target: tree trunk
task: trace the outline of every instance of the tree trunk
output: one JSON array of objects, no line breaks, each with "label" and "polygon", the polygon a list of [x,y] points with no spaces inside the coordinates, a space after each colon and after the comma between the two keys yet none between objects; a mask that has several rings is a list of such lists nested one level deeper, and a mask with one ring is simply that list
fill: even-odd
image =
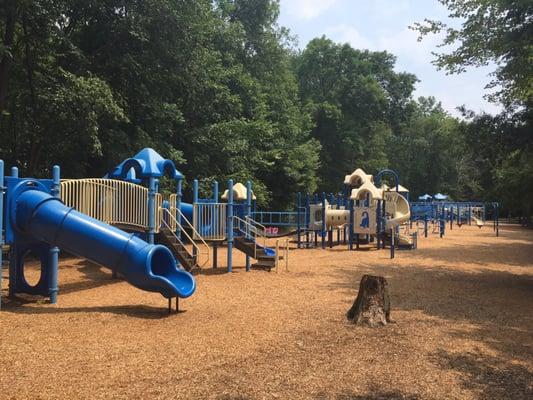
[{"label": "tree trunk", "polygon": [[352,306],[347,313],[347,318],[355,324],[366,324],[373,327],[379,325],[385,325],[393,322],[390,317],[390,299],[386,279],[381,276],[363,275],[360,284],[358,294]]}]

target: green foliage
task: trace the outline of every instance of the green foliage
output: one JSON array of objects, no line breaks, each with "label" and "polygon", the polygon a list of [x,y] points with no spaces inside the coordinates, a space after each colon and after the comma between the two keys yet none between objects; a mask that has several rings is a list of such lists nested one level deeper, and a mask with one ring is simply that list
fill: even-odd
[{"label": "green foliage", "polygon": [[[164,156],[174,160],[188,179],[184,191],[189,198],[192,178],[200,178],[202,195],[209,196],[212,181],[253,181],[260,207],[293,208],[296,192],[340,191],[343,176],[359,166],[372,173],[384,168],[396,169],[413,196],[440,191],[459,199],[502,199],[511,211],[532,210],[531,137],[531,3],[524,1],[474,0],[441,0],[453,14],[465,20],[461,29],[449,29],[436,20],[415,26],[422,35],[446,29],[445,44],[460,43],[454,52],[437,55],[436,65],[451,72],[462,72],[465,67],[495,61],[499,64],[494,80],[501,88],[496,97],[504,100],[509,112],[498,117],[466,113],[462,121],[448,115],[434,97],[413,99],[416,76],[395,70],[396,57],[386,52],[361,51],[323,37],[314,39],[299,53],[287,29],[278,26],[279,2],[275,0],[124,1],[120,0],[24,0],[0,2],[0,154],[7,164],[19,165],[23,175],[44,176],[55,163],[62,165],[64,177],[98,176],[144,147],[153,147]],[[172,180],[162,180],[160,187],[165,193],[174,191]]]},{"label": "green foliage", "polygon": [[505,107],[505,112],[495,117],[485,115],[477,116],[465,111],[471,122],[465,125],[466,140],[475,151],[464,152],[460,162],[463,166],[474,165],[477,172],[461,183],[462,191],[476,193],[481,197],[492,196],[503,199],[507,209],[515,213],[525,212],[528,217],[533,207],[530,179],[531,156],[533,149],[532,125],[533,106],[533,2],[526,0],[438,0],[450,10],[450,17],[462,20],[460,28],[456,29],[448,26],[440,21],[430,20],[415,24],[413,28],[423,36],[444,31],[445,36],[441,47],[452,46],[453,50],[436,54],[435,65],[451,73],[462,73],[468,68],[494,63],[498,65],[492,75],[494,80],[487,87],[496,90],[487,96],[492,102],[500,101]]},{"label": "green foliage", "polygon": [[452,73],[465,72],[468,67],[486,65],[494,61],[498,66],[493,75],[494,79],[489,86],[500,88],[490,98],[503,101],[506,106],[511,107],[524,105],[533,106],[533,3],[529,0],[438,0],[450,10],[450,17],[464,20],[460,28],[456,29],[438,21],[426,19],[424,23],[416,23],[414,27],[422,36],[433,33],[444,32],[445,36],[441,46],[458,45],[453,51],[436,54],[435,65]]}]

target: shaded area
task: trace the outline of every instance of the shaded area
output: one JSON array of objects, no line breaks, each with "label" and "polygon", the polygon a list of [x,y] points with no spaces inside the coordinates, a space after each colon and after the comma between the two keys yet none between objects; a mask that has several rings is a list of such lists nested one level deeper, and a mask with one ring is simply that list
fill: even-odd
[{"label": "shaded area", "polygon": [[[421,399],[418,395],[406,394],[399,391],[387,391],[376,389],[367,394],[343,393],[336,396],[336,400],[416,400]],[[318,397],[319,400],[322,397]]]},{"label": "shaded area", "polygon": [[479,398],[486,399],[533,399],[533,374],[525,367],[516,363],[508,362],[496,357],[491,357],[475,353],[455,354],[444,351],[440,351],[435,356],[435,362],[442,368],[451,369],[460,373],[462,384],[466,389],[473,390],[479,394]]},{"label": "shaded area", "polygon": [[[159,319],[168,317],[168,309],[165,307],[155,307],[143,305],[120,305],[116,306],[58,307],[47,305],[42,307],[34,304],[36,304],[34,299],[18,297],[14,299],[10,299],[3,304],[3,312],[19,314],[59,314],[78,313],[82,314],[87,313],[109,313],[119,315],[124,315],[129,317],[147,319]],[[161,302],[166,304],[164,298]],[[181,309],[180,313],[186,312]]]}]

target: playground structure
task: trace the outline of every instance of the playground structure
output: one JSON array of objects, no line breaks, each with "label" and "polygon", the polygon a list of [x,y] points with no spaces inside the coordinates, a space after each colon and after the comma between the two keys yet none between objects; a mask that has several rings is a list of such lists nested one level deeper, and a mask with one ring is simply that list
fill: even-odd
[{"label": "playground structure", "polygon": [[[344,190],[336,196],[332,194],[328,196],[324,193],[311,196],[307,194],[303,204],[301,194],[298,195],[297,214],[297,233],[298,247],[311,247],[310,236],[314,236],[314,245],[318,246],[318,240],[320,236],[322,249],[326,247],[326,239],[333,247],[333,232],[337,230],[337,242],[347,244],[350,250],[375,241],[378,249],[389,246],[391,250],[391,258],[394,258],[394,247],[411,249],[416,248],[416,235],[409,235],[399,232],[399,227],[407,223],[410,218],[409,202],[405,194],[407,190],[399,185],[397,174],[391,170],[384,170],[378,173],[374,183],[374,177],[365,173],[362,169],[357,169],[351,174],[346,176],[344,182]],[[381,179],[386,174],[391,175],[395,183],[393,189],[381,183]]]},{"label": "playground structure", "polygon": [[[306,194],[304,198],[300,192],[297,196],[297,203],[295,211],[255,211],[251,213],[255,220],[266,226],[266,230],[276,234],[281,228],[287,234],[296,233],[298,248],[319,247],[319,240],[322,248],[334,246],[334,232],[337,232],[336,244],[348,245],[350,250],[375,241],[377,249],[389,247],[393,258],[395,249],[416,249],[420,235],[427,237],[429,231],[444,236],[448,221],[452,230],[454,222],[457,226],[474,224],[480,228],[486,225],[487,209],[491,209],[494,232],[499,236],[499,203],[493,202],[488,205],[482,202],[462,202],[444,201],[448,197],[439,193],[436,197],[441,201],[409,202],[409,189],[400,185],[397,173],[389,169],[378,172],[374,183],[374,177],[357,168],[353,173],[345,177],[343,191],[336,194]],[[384,175],[391,175],[394,181],[392,188],[381,182]],[[426,195],[429,200],[433,197]]]},{"label": "playground structure", "polygon": [[[411,202],[411,216],[410,227],[417,226],[417,230],[421,230],[426,238],[430,229],[433,233],[437,233],[442,237],[445,233],[446,227],[449,223],[450,230],[453,229],[454,223],[460,228],[463,224],[474,225],[480,228],[484,227],[487,222],[487,212],[491,213],[493,229],[497,237],[499,234],[499,202],[493,202],[487,203],[476,201],[425,201]],[[433,229],[428,228],[433,225]]]},{"label": "playground structure", "polygon": [[[19,178],[17,167],[12,168],[11,175],[4,180],[3,162],[0,185],[5,193],[0,196],[0,224],[6,234],[0,240],[9,246],[9,295],[23,293],[48,296],[53,304],[57,301],[58,257],[60,249],[111,269],[114,277],[120,275],[135,287],[148,291],[157,292],[169,300],[188,297],[195,292],[195,281],[190,272],[201,269],[210,263],[217,269],[219,247],[227,246],[227,272],[233,271],[233,250],[241,251],[246,257],[246,272],[253,267],[270,270],[279,266],[282,259],[288,269],[288,236],[296,235],[298,248],[303,248],[314,247],[334,246],[333,235],[337,231],[337,244],[344,243],[351,250],[374,242],[379,250],[389,247],[393,259],[395,249],[416,249],[421,227],[427,238],[429,225],[433,223],[434,231],[444,235],[446,223],[467,224],[485,225],[487,209],[483,203],[433,202],[408,202],[409,191],[400,185],[398,176],[393,170],[383,170],[374,177],[359,169],[344,178],[344,191],[336,195],[306,195],[304,202],[298,192],[296,212],[273,212],[255,211],[254,196],[250,180],[245,185],[228,180],[228,187],[220,197],[218,181],[212,183],[212,195],[208,198],[199,198],[199,180],[193,180],[192,203],[184,203],[182,190],[184,178],[171,160],[165,159],[151,149],[144,149],[133,157],[123,161],[103,178],[60,180],[60,167],[54,166],[52,179]],[[37,285],[29,285],[24,274],[24,264],[30,252],[41,262],[41,274]],[[175,181],[176,192],[165,197],[159,191],[159,180],[166,175]],[[493,203],[494,229],[498,235],[498,203]],[[394,182],[392,188],[381,182],[384,175],[390,175]],[[267,239],[276,237],[275,246],[268,247]],[[272,227],[286,229],[281,233],[272,231]]]},{"label": "playground structure", "polygon": [[[213,267],[217,262],[217,247],[226,243],[228,251],[228,272],[232,271],[232,252],[234,247],[246,254],[246,270],[250,271],[252,258],[257,260],[255,266],[269,270],[276,267],[283,258],[288,263],[288,245],[282,250],[277,242],[275,250],[266,246],[264,228],[250,217],[251,203],[253,196],[250,181],[245,187],[230,180],[225,195],[226,203],[218,202],[218,182],[212,199],[198,199],[198,181],[194,181],[194,202],[190,204],[182,201],[183,176],[175,167],[173,161],[164,159],[152,149],[144,149],[132,158],[125,160],[103,178],[61,180],[59,166],[53,166],[53,179],[18,178],[18,168],[13,167],[9,177],[4,178],[3,162],[0,160],[0,224],[5,232],[0,241],[9,246],[9,296],[22,293],[49,297],[51,303],[57,303],[58,285],[58,259],[60,249],[111,269],[114,277],[119,274],[128,282],[139,289],[159,293],[169,300],[169,311],[172,298],[185,298],[193,294],[196,286],[194,278],[189,271],[205,266],[210,260],[211,246],[214,254]],[[34,286],[28,283],[24,274],[25,261],[30,252],[41,262],[40,280]],[[176,182],[176,193],[165,200],[159,191],[159,179],[166,174]]]}]

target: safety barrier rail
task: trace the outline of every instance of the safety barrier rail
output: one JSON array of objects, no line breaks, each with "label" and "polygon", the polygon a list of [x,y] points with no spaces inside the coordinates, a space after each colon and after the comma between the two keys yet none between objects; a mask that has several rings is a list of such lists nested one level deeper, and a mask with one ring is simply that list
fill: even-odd
[{"label": "safety barrier rail", "polygon": [[[94,178],[86,179],[70,179],[62,181],[60,191],[61,200],[68,206],[103,222],[113,225],[125,225],[147,231],[149,224],[148,189],[139,185],[114,179]],[[161,215],[155,211],[162,206],[162,196],[158,193],[155,197],[154,213],[155,219],[155,231],[158,232],[161,224]]]},{"label": "safety barrier rail", "polygon": [[[299,213],[292,211],[257,211],[251,213],[252,218],[256,221],[264,225],[271,226],[292,226],[294,227],[298,225],[298,217]],[[305,224],[305,212],[300,213],[300,224],[303,225]]]},{"label": "safety barrier rail", "polygon": [[[275,243],[275,263],[276,273],[280,272],[279,271],[279,267],[280,255],[282,249],[284,251],[285,271],[288,272],[289,270],[289,240],[290,239],[286,238],[281,240],[277,239]],[[284,247],[280,247],[280,241],[284,242]]]},{"label": "safety barrier rail", "polygon": [[222,241],[226,239],[227,235],[227,216],[227,203],[195,203],[193,206],[193,226],[198,235],[202,235],[205,240],[214,241]]},{"label": "safety barrier rail", "polygon": [[[167,227],[167,228],[182,247],[195,262],[195,267],[201,268],[206,265],[209,260],[210,254],[210,249],[206,242],[201,238],[200,242],[205,251],[203,252],[198,244],[184,228],[170,210],[160,206],[160,212],[162,224]],[[180,210],[177,210],[183,222],[184,220],[193,233],[194,229],[188,220],[182,215]],[[187,250],[186,244],[183,240],[183,236],[186,238],[193,249],[192,253]],[[201,264],[199,263],[200,255],[204,255],[205,259]]]}]

